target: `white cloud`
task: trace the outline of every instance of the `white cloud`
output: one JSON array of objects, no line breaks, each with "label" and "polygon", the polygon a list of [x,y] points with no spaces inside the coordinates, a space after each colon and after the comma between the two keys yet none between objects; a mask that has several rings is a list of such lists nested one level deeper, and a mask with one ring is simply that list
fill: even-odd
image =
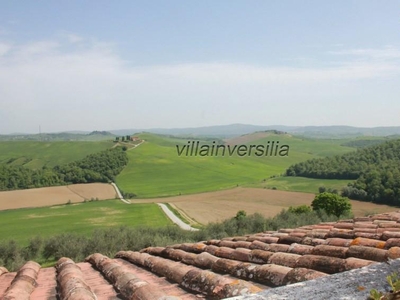
[{"label": "white cloud", "polygon": [[2,43],[0,41],[0,56],[2,56],[6,54],[8,53],[6,52],[9,52],[11,48],[11,45],[10,44]]},{"label": "white cloud", "polygon": [[[64,45],[62,41],[48,40],[5,48],[7,55],[0,56],[0,127],[7,131],[33,131],[40,124],[49,131],[71,130],[76,129],[88,130],[97,129],[194,126],[241,122],[245,123],[301,125],[319,121],[324,111],[329,108],[331,113],[327,122],[340,121],[343,125],[343,109],[338,107],[346,103],[348,109],[355,107],[362,110],[365,101],[380,94],[380,90],[372,90],[370,83],[388,79],[398,80],[400,65],[376,60],[348,61],[324,67],[305,68],[256,66],[252,65],[214,62],[206,63],[192,63],[143,67],[129,67],[113,50],[113,46],[106,43],[86,41],[78,46]],[[386,116],[390,120],[390,114],[400,108],[397,103]],[[393,47],[391,54],[397,53]],[[378,111],[373,109],[370,113]]]},{"label": "white cloud", "polygon": [[83,41],[83,38],[80,36],[73,34],[67,34],[67,37],[70,43],[77,43]]},{"label": "white cloud", "polygon": [[333,51],[329,52],[330,54],[341,55],[348,55],[352,56],[359,57],[374,59],[383,59],[387,60],[394,59],[399,59],[400,57],[400,50],[393,46],[386,46],[386,47],[379,49],[364,48],[358,49],[354,49],[338,51]]},{"label": "white cloud", "polygon": [[56,49],[60,47],[59,43],[55,41],[49,41],[40,41],[31,43],[21,46],[14,47],[12,50],[14,50],[12,54],[14,54],[12,59],[17,62],[23,59],[29,61],[37,59],[41,59],[47,55],[53,53]]}]

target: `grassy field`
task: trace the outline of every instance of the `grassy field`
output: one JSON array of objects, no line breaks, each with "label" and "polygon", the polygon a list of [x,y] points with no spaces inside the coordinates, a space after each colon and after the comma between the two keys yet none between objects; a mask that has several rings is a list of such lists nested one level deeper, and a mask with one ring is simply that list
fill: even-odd
[{"label": "grassy field", "polygon": [[0,240],[6,240],[13,239],[21,244],[26,244],[30,238],[39,235],[43,237],[49,237],[60,233],[73,232],[84,234],[88,234],[96,228],[125,225],[130,226],[139,226],[160,227],[172,224],[162,211],[157,205],[152,203],[146,204],[133,204],[129,205],[124,203],[119,200],[105,200],[76,204],[55,206],[49,207],[0,211]]},{"label": "grassy field", "polygon": [[268,178],[266,181],[246,185],[246,187],[252,187],[272,189],[275,188],[279,190],[288,191],[292,191],[310,193],[318,193],[320,187],[322,186],[328,189],[336,189],[339,191],[349,183],[353,181],[351,180],[322,179],[316,179],[301,177],[278,177],[274,178]]},{"label": "grassy field", "polygon": [[236,155],[214,156],[178,156],[176,146],[186,144],[188,140],[171,138],[150,134],[143,134],[139,136],[146,142],[128,152],[129,162],[126,168],[117,177],[117,184],[123,191],[136,194],[138,198],[160,197],[194,193],[232,188],[233,187],[259,183],[274,175],[280,175],[292,164],[312,158],[354,151],[354,148],[340,146],[341,140],[319,140],[305,139],[284,135],[278,135],[268,134],[261,138],[257,134],[257,139],[252,140],[247,137],[246,144],[264,145],[269,141],[279,141],[281,145],[286,144],[290,147],[289,156],[265,156],[259,157],[254,155],[242,157]]},{"label": "grassy field", "polygon": [[26,141],[13,141],[11,142],[5,141],[0,143],[0,164],[21,165],[33,169],[40,168],[44,166],[52,167],[81,159],[90,154],[102,151],[113,146],[112,141],[104,141],[82,142],[78,141],[68,142],[48,142]]}]

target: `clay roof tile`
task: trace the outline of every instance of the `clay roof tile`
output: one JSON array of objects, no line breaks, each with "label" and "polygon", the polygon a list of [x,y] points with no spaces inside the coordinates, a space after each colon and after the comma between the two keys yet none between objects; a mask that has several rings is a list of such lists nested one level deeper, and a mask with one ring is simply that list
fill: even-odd
[{"label": "clay roof tile", "polygon": [[2,267],[0,267],[0,276],[3,274],[8,273],[8,270],[6,268]]},{"label": "clay roof tile", "polygon": [[316,255],[329,256],[341,258],[346,258],[348,249],[347,247],[334,246],[326,245],[317,245],[312,249],[311,254]]},{"label": "clay roof tile", "polygon": [[345,263],[346,263],[345,259],[333,257],[316,255],[304,255],[299,258],[296,267],[301,267],[311,269],[325,273],[332,274],[345,271],[346,270]]},{"label": "clay roof tile", "polygon": [[386,255],[387,250],[380,249],[363,246],[350,246],[347,252],[347,256],[350,257],[365,259],[379,262],[383,262],[387,260]]},{"label": "clay roof tile", "polygon": [[6,291],[2,299],[5,300],[12,300],[16,299],[21,300],[29,300],[31,294],[37,285],[36,278],[37,280],[38,273],[41,267],[37,262],[29,261],[20,268],[15,277]]}]

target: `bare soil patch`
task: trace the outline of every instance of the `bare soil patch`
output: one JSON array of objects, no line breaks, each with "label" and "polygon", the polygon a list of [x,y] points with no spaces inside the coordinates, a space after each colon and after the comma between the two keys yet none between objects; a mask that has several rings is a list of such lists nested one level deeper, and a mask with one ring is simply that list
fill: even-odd
[{"label": "bare soil patch", "polygon": [[[221,221],[235,216],[239,210],[244,210],[248,214],[259,213],[266,217],[271,217],[276,215],[283,209],[287,209],[289,206],[310,205],[316,195],[309,193],[293,192],[254,188],[236,188],[234,189],[197,194],[172,197],[167,198],[141,199],[133,200],[132,203],[165,202],[172,203],[178,208],[186,213],[193,219],[200,223],[204,224]],[[397,208],[384,205],[379,205],[366,202],[351,200],[353,213],[357,216],[365,216],[366,213],[372,214],[393,211],[397,210]]]},{"label": "bare soil patch", "polygon": [[7,191],[0,192],[0,210],[14,209],[32,207],[38,207],[65,204],[70,200],[72,204],[84,201],[86,199],[96,199],[103,200],[115,198],[115,191],[111,184],[95,183],[90,184],[80,184],[65,186],[41,188],[29,189],[25,190]]}]

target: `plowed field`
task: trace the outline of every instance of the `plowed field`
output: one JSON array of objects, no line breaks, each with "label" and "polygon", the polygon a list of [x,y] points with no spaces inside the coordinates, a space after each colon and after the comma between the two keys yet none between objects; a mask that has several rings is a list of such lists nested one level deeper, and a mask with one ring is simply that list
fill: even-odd
[{"label": "plowed field", "polygon": [[100,200],[111,199],[115,199],[116,193],[111,184],[95,183],[91,184],[79,184],[64,186],[40,188],[21,190],[0,192],[0,210],[34,207],[39,207],[63,204],[66,204],[69,200],[73,203],[81,202],[85,200],[96,199]]}]

